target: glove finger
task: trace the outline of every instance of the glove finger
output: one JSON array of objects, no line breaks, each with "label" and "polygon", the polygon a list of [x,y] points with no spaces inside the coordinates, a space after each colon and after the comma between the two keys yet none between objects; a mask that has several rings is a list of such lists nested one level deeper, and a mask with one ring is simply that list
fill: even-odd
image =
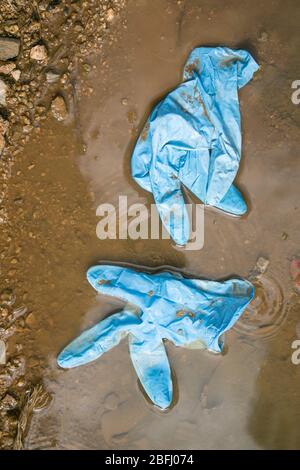
[{"label": "glove finger", "polygon": [[187,152],[187,156],[184,164],[179,172],[179,178],[186,188],[187,187],[200,201],[204,202],[206,198],[206,193],[208,178],[210,155],[209,149],[203,148],[204,149],[191,150]]},{"label": "glove finger", "polygon": [[242,195],[238,189],[232,184],[229,189],[221,201],[213,206],[219,209],[232,215],[239,216],[244,215],[247,211],[247,205]]},{"label": "glove finger", "polygon": [[240,158],[240,153],[230,145],[223,142],[222,146],[213,148],[211,152],[211,156],[208,183],[205,203],[214,206],[223,199],[233,182],[238,170]]},{"label": "glove finger", "polygon": [[190,235],[190,227],[189,218],[181,188],[181,184],[177,173],[171,171],[169,167],[160,163],[155,169],[150,171],[152,190],[156,205],[163,224],[173,240],[180,245],[184,245],[188,242]]},{"label": "glove finger", "polygon": [[57,359],[58,365],[63,368],[73,368],[93,361],[100,357],[105,352],[117,345],[134,327],[140,323],[139,318],[131,312],[124,310],[123,311],[113,315],[103,320],[93,327],[84,332],[67,346],[59,355]]},{"label": "glove finger", "polygon": [[160,338],[155,337],[155,332],[154,337],[148,333],[147,338],[144,337],[140,339],[134,336],[129,336],[129,346],[131,358],[136,372],[141,383],[152,402],[162,409],[168,408],[172,402],[173,390],[170,367],[165,348]]},{"label": "glove finger", "polygon": [[89,282],[96,291],[104,295],[113,296],[138,306],[142,309],[142,304],[138,289],[134,288],[136,280],[133,273],[128,273],[127,269],[121,266],[113,265],[106,265],[95,265],[88,269],[87,274],[87,278]]}]

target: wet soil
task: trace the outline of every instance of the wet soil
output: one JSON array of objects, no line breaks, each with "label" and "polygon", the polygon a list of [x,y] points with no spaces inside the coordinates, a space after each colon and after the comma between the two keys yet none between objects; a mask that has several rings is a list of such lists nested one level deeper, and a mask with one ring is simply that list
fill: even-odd
[{"label": "wet soil", "polygon": [[[131,0],[110,27],[111,35],[103,43],[101,50],[94,50],[84,58],[85,67],[76,67],[72,73],[73,105],[68,107],[68,117],[60,121],[49,111],[31,131],[23,149],[14,158],[5,205],[9,222],[4,226],[1,271],[4,287],[11,289],[16,298],[10,309],[24,308],[11,331],[6,327],[3,335],[8,351],[8,361],[18,361],[11,393],[16,396],[30,384],[42,382],[52,397],[51,405],[33,415],[30,428],[24,443],[26,449],[117,449],[300,448],[300,406],[299,383],[300,366],[291,363],[292,343],[300,332],[300,298],[290,278],[289,268],[292,258],[300,252],[299,183],[299,107],[291,102],[292,82],[299,79],[299,4],[292,0],[247,1],[230,0],[225,3],[215,0],[197,1]],[[197,45],[223,45],[248,49],[262,66],[254,80],[240,92],[243,133],[243,155],[237,183],[246,196],[250,209],[246,217],[238,220],[210,210],[205,211],[205,247],[197,252],[179,250],[168,240],[99,240],[96,235],[96,207],[102,203],[118,204],[119,195],[126,195],[129,202],[152,203],[151,197],[132,182],[129,166],[131,150],[153,104],[180,82],[183,65],[189,52]],[[103,259],[153,267],[169,265],[196,276],[217,279],[238,275],[252,278],[257,287],[255,300],[235,328],[226,335],[226,354],[217,356],[201,351],[186,350],[167,344],[168,353],[176,379],[178,394],[176,405],[166,412],[159,411],[148,402],[141,392],[129,358],[126,341],[94,363],[68,372],[57,368],[55,359],[59,351],[81,331],[120,307],[120,301],[96,296],[85,279],[86,268]],[[270,260],[266,270],[258,275],[254,268],[259,257]],[[19,413],[10,411],[11,433],[2,430],[3,438],[13,434]],[[60,81],[54,92],[66,96]],[[0,366],[1,377],[5,375],[5,366]]]}]

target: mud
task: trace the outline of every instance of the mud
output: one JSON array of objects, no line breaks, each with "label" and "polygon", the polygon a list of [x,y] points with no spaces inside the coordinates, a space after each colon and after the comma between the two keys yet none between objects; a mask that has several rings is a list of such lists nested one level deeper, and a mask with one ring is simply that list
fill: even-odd
[{"label": "mud", "polygon": [[[14,152],[3,155],[1,164],[6,168],[6,196],[1,209],[5,221],[1,235],[1,276],[3,288],[1,315],[3,326],[0,339],[7,345],[7,366],[0,366],[1,401],[8,392],[16,399],[14,410],[1,410],[0,442],[3,448],[11,448],[16,437],[22,406],[22,397],[33,384],[42,382],[53,398],[48,406],[32,415],[24,446],[28,449],[228,449],[300,448],[300,410],[299,381],[300,367],[291,362],[292,343],[297,337],[300,320],[300,297],[290,273],[290,263],[300,252],[299,183],[299,107],[291,102],[292,82],[299,79],[299,4],[292,0],[247,1],[230,0],[225,3],[215,0],[198,1],[130,0],[117,16],[106,15],[107,36],[101,40],[101,47],[81,51],[77,46],[69,52],[68,61],[74,63],[79,56],[84,59],[65,77],[45,88],[43,103],[34,104],[43,117],[33,126],[23,144],[16,143]],[[168,240],[99,240],[96,235],[96,207],[103,202],[117,205],[119,195],[127,195],[129,204],[135,202],[152,203],[151,197],[132,182],[129,165],[131,150],[153,104],[181,81],[182,67],[190,50],[196,45],[220,45],[247,48],[262,66],[255,79],[240,93],[243,133],[243,155],[237,183],[246,196],[250,208],[249,215],[240,219],[230,218],[211,210],[205,210],[205,248],[196,252],[179,250]],[[96,296],[85,279],[86,269],[93,263],[104,260],[133,263],[151,267],[168,265],[200,277],[219,279],[237,275],[252,278],[257,287],[256,298],[238,324],[226,337],[226,354],[217,356],[198,350],[186,350],[166,344],[179,390],[175,406],[163,413],[153,407],[142,395],[124,342],[93,364],[69,371],[58,370],[55,360],[57,353],[81,331],[120,307],[120,301]],[[68,116],[59,122],[51,111],[51,99],[61,95],[66,101]],[[78,37],[75,16],[68,23],[69,38]],[[270,262],[262,272],[253,272],[260,256]],[[59,39],[60,22],[52,27]],[[47,44],[48,62],[51,55],[51,38]],[[94,1],[89,8],[94,12]]]}]

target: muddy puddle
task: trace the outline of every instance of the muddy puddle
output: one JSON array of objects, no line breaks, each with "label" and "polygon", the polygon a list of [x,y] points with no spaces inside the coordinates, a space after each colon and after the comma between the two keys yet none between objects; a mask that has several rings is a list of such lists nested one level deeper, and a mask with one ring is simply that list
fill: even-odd
[{"label": "muddy puddle", "polygon": [[[299,77],[299,4],[294,1],[229,1],[225,3],[214,0],[198,1],[137,0],[129,2],[115,28],[114,40],[105,44],[101,55],[91,53],[85,70],[79,70],[75,81],[76,105],[67,121],[59,122],[50,114],[32,134],[14,167],[9,191],[11,226],[11,241],[8,266],[11,285],[16,293],[16,307],[26,306],[27,310],[22,326],[11,347],[22,349],[31,381],[42,380],[53,398],[50,406],[34,415],[25,443],[26,449],[223,449],[300,448],[300,398],[299,389],[300,367],[291,363],[292,343],[299,333],[300,315],[300,299],[290,279],[289,267],[292,257],[300,254],[300,229],[299,108],[291,102],[291,83]],[[230,218],[213,211],[205,211],[205,247],[198,251],[180,251],[168,240],[99,240],[96,235],[96,208],[103,203],[118,204],[119,195],[127,195],[129,203],[140,202],[150,205],[152,198],[131,180],[129,166],[131,149],[152,105],[180,82],[182,68],[188,54],[196,45],[220,45],[247,48],[262,66],[256,77],[240,94],[243,131],[243,155],[237,183],[246,196],[250,209],[249,214],[241,219]],[[256,281],[256,298],[236,327],[226,335],[226,354],[217,356],[201,351],[176,348],[168,342],[167,350],[176,378],[178,393],[176,405],[165,413],[155,409],[142,394],[130,361],[126,340],[94,363],[69,371],[58,370],[55,360],[58,352],[81,331],[120,307],[120,301],[96,296],[84,277],[89,265],[105,260],[155,267],[168,265],[200,277],[219,279],[235,275],[249,277],[259,257],[269,261],[266,271]]]}]

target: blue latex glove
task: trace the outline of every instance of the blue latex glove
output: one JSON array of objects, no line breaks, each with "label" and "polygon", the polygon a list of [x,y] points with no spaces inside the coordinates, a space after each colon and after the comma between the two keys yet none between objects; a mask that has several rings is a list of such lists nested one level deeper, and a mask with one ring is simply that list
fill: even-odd
[{"label": "blue latex glove", "polygon": [[177,244],[186,245],[190,235],[190,226],[182,192],[182,184],[205,204],[210,205],[236,216],[245,214],[248,208],[238,189],[232,184],[238,170],[241,153],[241,132],[238,90],[248,82],[259,67],[250,54],[243,50],[234,50],[224,47],[202,47],[194,50],[189,57],[184,69],[184,82],[166,96],[152,111],[134,149],[131,164],[132,176],[141,187],[152,193],[163,223]]},{"label": "blue latex glove", "polygon": [[151,400],[159,407],[164,409],[170,406],[172,399],[172,384],[170,367],[163,342],[164,338],[179,346],[194,348],[206,348],[215,352],[220,352],[223,345],[221,335],[235,324],[254,295],[253,285],[247,281],[236,279],[223,282],[217,282],[185,278],[180,275],[167,272],[149,274],[118,266],[100,265],[89,269],[87,275],[88,282],[100,293],[116,297],[128,302],[124,310],[108,317],[82,334],[65,348],[58,357],[58,365],[64,368],[70,368],[82,365],[94,360],[119,343],[122,338],[129,335],[129,348],[133,364],[140,381]]}]

